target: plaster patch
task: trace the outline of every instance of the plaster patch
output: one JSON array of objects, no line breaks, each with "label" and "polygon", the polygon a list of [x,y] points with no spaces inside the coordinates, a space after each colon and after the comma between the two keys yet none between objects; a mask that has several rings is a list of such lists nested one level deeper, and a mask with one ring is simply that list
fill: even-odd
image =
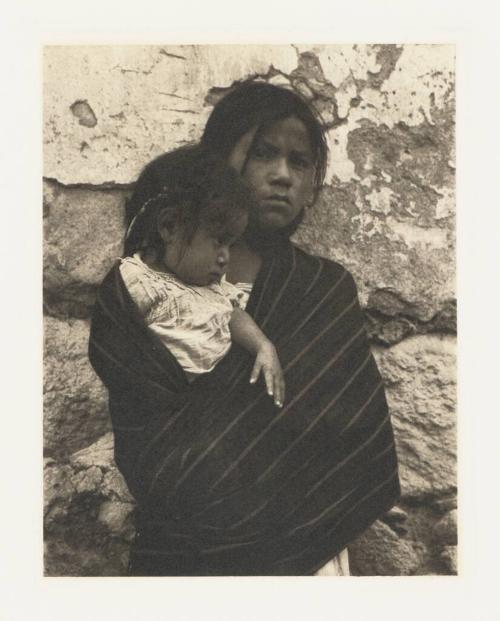
[{"label": "plaster patch", "polygon": [[363,167],[366,170],[371,170],[373,166],[373,163],[374,157],[372,152],[368,153]]},{"label": "plaster patch", "polygon": [[342,88],[338,90],[335,97],[337,104],[337,113],[340,118],[346,118],[348,115],[352,106],[352,102],[357,96],[357,90],[356,86],[353,82],[349,82],[344,84]]},{"label": "plaster patch", "polygon": [[402,122],[413,127],[424,122],[433,124],[433,110],[444,108],[450,96],[454,81],[454,45],[406,45],[398,60],[394,70],[383,84],[380,89],[366,88],[359,94],[368,106],[364,109],[357,108],[350,112],[357,119],[365,118],[392,128],[397,123]]},{"label": "plaster patch", "polygon": [[353,180],[357,180],[360,178],[356,175],[354,162],[349,159],[347,152],[347,140],[350,129],[347,125],[341,125],[326,133],[327,144],[329,149],[329,158],[328,165],[325,177],[325,183],[331,183],[335,176],[341,182],[348,182]]},{"label": "plaster patch", "polygon": [[365,198],[370,205],[370,209],[373,211],[382,213],[386,215],[390,213],[391,209],[391,203],[394,199],[395,195],[391,189],[386,187],[381,187],[383,188],[375,189],[369,194]]},{"label": "plaster patch", "polygon": [[[377,180],[377,176],[370,174],[363,178],[360,184],[364,187],[370,188],[371,187],[373,182]],[[370,168],[372,167],[365,166],[365,168]],[[371,153],[370,156],[371,158]]]},{"label": "plaster patch", "polygon": [[437,202],[436,207],[436,220],[447,218],[453,215],[455,211],[455,194],[453,188],[441,188],[438,190],[441,195]]},{"label": "plaster patch", "polygon": [[[267,75],[272,67],[277,74],[288,75],[297,67],[297,51],[290,45],[188,46],[102,46],[96,47],[74,46],[49,46],[44,49],[44,177],[56,179],[63,184],[128,184],[135,181],[141,168],[155,156],[199,138],[211,108],[205,105],[205,96],[214,86],[225,88],[249,76]],[[99,123],[95,125],[89,115],[84,125],[77,123],[69,107],[76,102],[92,102],[92,113]],[[82,153],[80,147],[85,140],[93,148]],[[182,105],[167,105],[176,100]],[[99,145],[93,141],[102,136]],[[170,103],[165,93],[173,98]]]},{"label": "plaster patch", "polygon": [[321,46],[315,46],[312,50],[317,56],[322,68],[325,78],[336,87],[340,87],[344,81],[350,78],[357,80],[366,80],[369,73],[376,74],[381,70],[381,66],[377,62],[377,46],[367,45],[345,45],[331,46],[323,45]]},{"label": "plaster patch", "polygon": [[363,211],[352,218],[352,222],[357,229],[353,234],[354,241],[362,241],[368,238],[369,239],[376,234],[382,234],[383,230],[383,225],[379,218],[375,218],[369,213]]},{"label": "plaster patch", "polygon": [[415,201],[410,199],[407,204],[406,209],[407,213],[411,215],[414,218],[418,219],[419,215],[417,210],[415,209],[416,205]]},{"label": "plaster patch", "polygon": [[401,252],[394,252],[394,254],[393,256],[398,259],[401,263],[405,264],[409,262],[409,259],[407,255]]},{"label": "plaster patch", "polygon": [[363,198],[358,191],[357,193],[356,191],[355,206],[359,209],[360,213],[364,208],[364,205]]},{"label": "plaster patch", "polygon": [[387,226],[409,247],[425,247],[429,249],[445,249],[448,247],[447,230],[435,227],[423,228],[404,222],[400,222],[389,216],[386,220]]}]

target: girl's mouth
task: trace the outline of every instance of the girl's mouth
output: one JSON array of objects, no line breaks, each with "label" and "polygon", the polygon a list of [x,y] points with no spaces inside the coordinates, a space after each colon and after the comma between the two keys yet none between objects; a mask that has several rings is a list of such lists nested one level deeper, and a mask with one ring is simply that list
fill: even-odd
[{"label": "girl's mouth", "polygon": [[268,196],[264,200],[264,202],[268,203],[283,204],[290,205],[290,202],[289,198],[285,195],[281,195],[276,194]]},{"label": "girl's mouth", "polygon": [[278,196],[272,196],[264,199],[261,203],[263,207],[267,210],[275,210],[279,212],[283,211],[288,212],[291,206],[290,200],[286,197]]}]

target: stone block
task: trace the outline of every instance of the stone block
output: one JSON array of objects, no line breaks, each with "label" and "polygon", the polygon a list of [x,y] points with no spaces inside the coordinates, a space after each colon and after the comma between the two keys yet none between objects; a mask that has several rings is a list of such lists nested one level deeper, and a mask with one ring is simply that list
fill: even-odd
[{"label": "stone block", "polygon": [[73,466],[78,469],[85,468],[89,468],[96,466],[103,468],[107,470],[114,467],[113,456],[113,449],[114,445],[113,434],[111,431],[100,437],[95,443],[80,450],[71,455],[70,461]]},{"label": "stone block", "polygon": [[412,543],[400,537],[387,525],[380,521],[377,521],[349,547],[349,554],[350,566],[352,575],[379,576],[413,575],[422,561],[422,553],[414,547]]},{"label": "stone block", "polygon": [[400,466],[403,497],[421,499],[453,494],[456,489],[456,396],[455,339],[451,337],[441,337],[433,335],[423,335],[409,338],[389,349],[375,351],[378,364],[386,385],[386,393],[392,417]]},{"label": "stone block", "polygon": [[457,546],[457,510],[455,509],[447,513],[434,527],[434,534],[436,541],[445,546]]},{"label": "stone block", "polygon": [[44,459],[44,511],[45,525],[47,526],[52,522],[63,518],[67,514],[71,499],[75,493],[75,487],[72,478],[73,472],[70,466],[59,464],[50,459]]},{"label": "stone block", "polygon": [[68,463],[59,463],[50,458],[45,461],[44,478],[45,574],[50,575],[70,575],[74,576],[97,575],[107,576],[125,575],[130,543],[134,535],[132,516],[135,503],[113,461],[113,446],[111,434],[106,434],[92,445],[72,455]]},{"label": "stone block", "polygon": [[441,552],[441,560],[445,567],[448,574],[453,575],[458,575],[457,550],[456,546],[445,546]]},{"label": "stone block", "polygon": [[134,507],[134,505],[130,503],[125,503],[113,501],[105,501],[100,507],[98,518],[100,522],[104,523],[107,527],[112,535],[120,535],[128,540],[130,539],[129,530],[133,536],[134,530],[130,522],[130,515]]},{"label": "stone block", "polygon": [[73,298],[76,306],[79,296],[90,293],[94,287],[99,284],[116,259],[121,255],[125,231],[124,208],[125,192],[118,190],[103,191],[83,188],[66,188],[54,182],[46,181],[44,185],[44,288],[48,304],[58,295],[69,300]]},{"label": "stone block", "polygon": [[44,336],[44,442],[46,454],[67,460],[72,453],[81,448],[86,447],[110,428],[110,422],[107,404],[107,392],[91,368],[87,355],[89,325],[87,321],[79,320],[64,321],[46,316]]}]

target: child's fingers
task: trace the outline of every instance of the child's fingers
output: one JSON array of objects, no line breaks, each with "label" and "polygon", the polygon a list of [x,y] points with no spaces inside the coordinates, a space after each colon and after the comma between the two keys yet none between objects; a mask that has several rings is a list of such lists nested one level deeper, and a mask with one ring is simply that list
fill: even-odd
[{"label": "child's fingers", "polygon": [[283,376],[281,372],[275,375],[274,383],[275,389],[274,394],[275,392],[275,403],[278,407],[282,407],[284,403],[285,391],[285,385]]},{"label": "child's fingers", "polygon": [[252,384],[256,382],[259,376],[262,366],[262,365],[258,359],[256,359],[253,366],[250,377],[250,383],[253,383]]},{"label": "child's fingers", "polygon": [[274,378],[272,373],[270,369],[264,366],[263,371],[268,395],[273,397],[274,391]]},{"label": "child's fingers", "polygon": [[266,387],[266,390],[269,396],[273,397],[275,405],[282,408],[284,401],[284,381],[283,374],[280,367],[276,368],[276,365],[271,365],[260,361],[258,356],[254,363],[250,377],[250,383],[255,383],[262,371]]}]

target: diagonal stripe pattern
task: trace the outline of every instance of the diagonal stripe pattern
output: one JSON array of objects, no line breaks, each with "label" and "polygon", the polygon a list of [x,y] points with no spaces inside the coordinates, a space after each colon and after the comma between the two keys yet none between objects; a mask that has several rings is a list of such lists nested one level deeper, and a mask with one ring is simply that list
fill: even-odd
[{"label": "diagonal stripe pattern", "polygon": [[310,256],[288,242],[282,242],[266,255],[246,308],[276,345],[286,375],[287,393],[284,409],[277,410],[261,383],[252,386],[248,381],[253,361],[247,352],[235,345],[213,371],[189,385],[177,361],[148,330],[128,294],[115,265],[100,288],[92,320],[89,348],[90,361],[109,392],[110,411],[115,437],[115,460],[137,502],[137,535],[131,551],[131,573],[138,575],[310,575],[336,554],[393,505],[400,493],[392,428],[379,372],[368,346],[354,281],[346,270],[334,262]]}]

